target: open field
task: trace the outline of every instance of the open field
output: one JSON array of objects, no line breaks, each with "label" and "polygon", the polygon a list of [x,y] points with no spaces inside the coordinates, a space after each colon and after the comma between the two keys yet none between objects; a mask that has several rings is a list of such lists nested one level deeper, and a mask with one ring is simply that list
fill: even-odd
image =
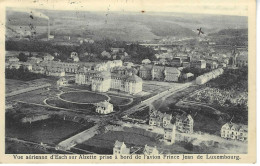
[{"label": "open field", "polygon": [[41,104],[45,104],[44,103],[43,101],[47,98],[51,97],[56,96],[57,92],[58,93],[60,92],[56,90],[47,90],[40,89],[38,90],[32,91],[13,96],[7,98],[7,100],[12,100],[21,101],[29,103]]},{"label": "open field", "polygon": [[45,120],[34,122],[30,124],[28,123],[24,123],[14,122],[10,120],[9,119],[6,125],[6,136],[9,137],[36,142],[40,143],[41,142],[49,144],[54,145],[62,140],[83,130],[89,128],[94,125],[90,122],[89,125],[83,125],[75,122],[56,119],[49,119]]},{"label": "open field", "polygon": [[12,141],[5,140],[5,153],[8,154],[46,154],[47,152],[43,149],[32,147],[29,145],[16,142],[12,142]]},{"label": "open field", "polygon": [[128,148],[130,145],[133,146],[145,146],[145,144],[152,145],[154,145],[155,141],[155,138],[131,132],[123,131],[109,131],[109,132],[102,134],[97,135],[93,137],[85,142],[79,145],[77,145],[77,147],[91,151],[101,154],[105,154],[104,153],[108,154],[112,154],[115,141],[117,140],[119,141],[123,141],[127,144]]},{"label": "open field", "polygon": [[110,99],[107,96],[100,94],[92,92],[79,92],[75,91],[77,92],[71,92],[65,93],[60,95],[60,98],[65,100],[69,102],[82,103],[82,104],[91,103],[96,103]]},{"label": "open field", "polygon": [[147,83],[143,83],[143,91],[145,92],[152,93],[156,94],[166,90],[170,88],[169,86],[164,86],[153,84]]},{"label": "open field", "polygon": [[131,100],[130,98],[122,97],[113,95],[109,95],[110,99],[110,101],[108,102],[112,103],[112,104],[117,106],[130,104]]}]

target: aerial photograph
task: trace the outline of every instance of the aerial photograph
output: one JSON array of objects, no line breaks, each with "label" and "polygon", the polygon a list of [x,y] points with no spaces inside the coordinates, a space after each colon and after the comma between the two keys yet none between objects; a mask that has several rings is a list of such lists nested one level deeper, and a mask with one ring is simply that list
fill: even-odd
[{"label": "aerial photograph", "polygon": [[109,10],[105,11],[51,10],[35,8],[18,8],[6,7],[5,30],[5,154],[88,154],[119,155],[138,154],[153,157],[174,154],[248,154],[248,16],[226,15],[172,12],[125,11],[121,12]]}]

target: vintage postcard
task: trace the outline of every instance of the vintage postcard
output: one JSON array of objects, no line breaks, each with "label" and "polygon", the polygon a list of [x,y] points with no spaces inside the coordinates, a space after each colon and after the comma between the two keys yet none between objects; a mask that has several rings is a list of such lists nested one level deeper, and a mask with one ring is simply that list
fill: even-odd
[{"label": "vintage postcard", "polygon": [[46,0],[0,0],[0,7],[0,76],[1,95],[0,100],[1,117],[0,126],[0,163],[256,163],[256,157],[256,69],[256,2],[252,0],[159,0]]}]

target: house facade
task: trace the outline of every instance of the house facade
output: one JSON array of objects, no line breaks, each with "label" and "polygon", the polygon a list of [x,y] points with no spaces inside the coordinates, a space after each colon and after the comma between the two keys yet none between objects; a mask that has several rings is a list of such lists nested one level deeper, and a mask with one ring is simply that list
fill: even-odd
[{"label": "house facade", "polygon": [[246,125],[231,123],[227,123],[223,125],[221,129],[221,137],[227,139],[237,140],[242,141],[247,141],[248,133],[248,126]]},{"label": "house facade", "polygon": [[63,87],[68,85],[68,80],[65,78],[63,77],[58,80],[57,81],[57,87]]},{"label": "house facade", "polygon": [[193,133],[194,120],[193,119],[191,116],[192,115],[187,114],[189,115],[177,115],[176,118],[176,129],[181,132],[184,133]]},{"label": "house facade", "polygon": [[87,85],[91,85],[91,89],[94,91],[102,92],[106,92],[110,89],[116,90],[124,92],[131,94],[135,94],[141,92],[142,90],[142,79],[139,77],[135,75],[130,73],[127,75],[115,73],[106,72],[102,71],[96,71],[91,70],[87,71],[81,71],[76,74],[75,78],[75,82],[78,84],[82,85],[86,84]]},{"label": "house facade", "polygon": [[130,149],[126,147],[125,143],[123,142],[121,142],[117,140],[114,145],[113,151],[113,155],[128,154],[130,154]]},{"label": "house facade", "polygon": [[165,113],[162,113],[158,111],[155,110],[151,112],[149,120],[149,125],[152,126],[165,127],[169,125],[170,124],[171,124],[172,117],[173,116]]},{"label": "house facade", "polygon": [[145,146],[143,152],[144,155],[158,155],[159,153],[159,152],[156,147],[157,146],[154,147],[146,145]]},{"label": "house facade", "polygon": [[164,141],[167,143],[171,144],[175,143],[176,131],[176,125],[174,124],[170,124],[164,128]]},{"label": "house facade", "polygon": [[202,69],[206,68],[206,61],[204,60],[197,60],[199,61],[194,61],[191,63],[191,67]]},{"label": "house facade", "polygon": [[50,61],[54,60],[54,56],[52,56],[48,54],[49,55],[45,55],[43,58],[44,61]]},{"label": "house facade", "polygon": [[48,76],[62,77],[65,76],[65,71],[63,69],[57,68],[47,68],[45,74]]},{"label": "house facade", "polygon": [[181,73],[177,68],[173,67],[158,66],[154,65],[144,65],[139,68],[139,72],[138,73],[141,78],[147,80],[154,80],[163,81],[176,82],[178,81],[181,74]]},{"label": "house facade", "polygon": [[103,101],[105,102],[100,102],[95,104],[96,106],[96,112],[100,114],[108,114],[112,112],[113,112],[113,105],[107,101]]}]

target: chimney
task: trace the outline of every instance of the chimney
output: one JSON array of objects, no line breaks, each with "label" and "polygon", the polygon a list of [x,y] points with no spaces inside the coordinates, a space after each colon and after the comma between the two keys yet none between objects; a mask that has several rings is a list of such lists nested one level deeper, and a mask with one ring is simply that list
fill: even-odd
[{"label": "chimney", "polygon": [[48,18],[48,22],[47,33],[47,38],[49,41],[50,33],[50,22]]}]

